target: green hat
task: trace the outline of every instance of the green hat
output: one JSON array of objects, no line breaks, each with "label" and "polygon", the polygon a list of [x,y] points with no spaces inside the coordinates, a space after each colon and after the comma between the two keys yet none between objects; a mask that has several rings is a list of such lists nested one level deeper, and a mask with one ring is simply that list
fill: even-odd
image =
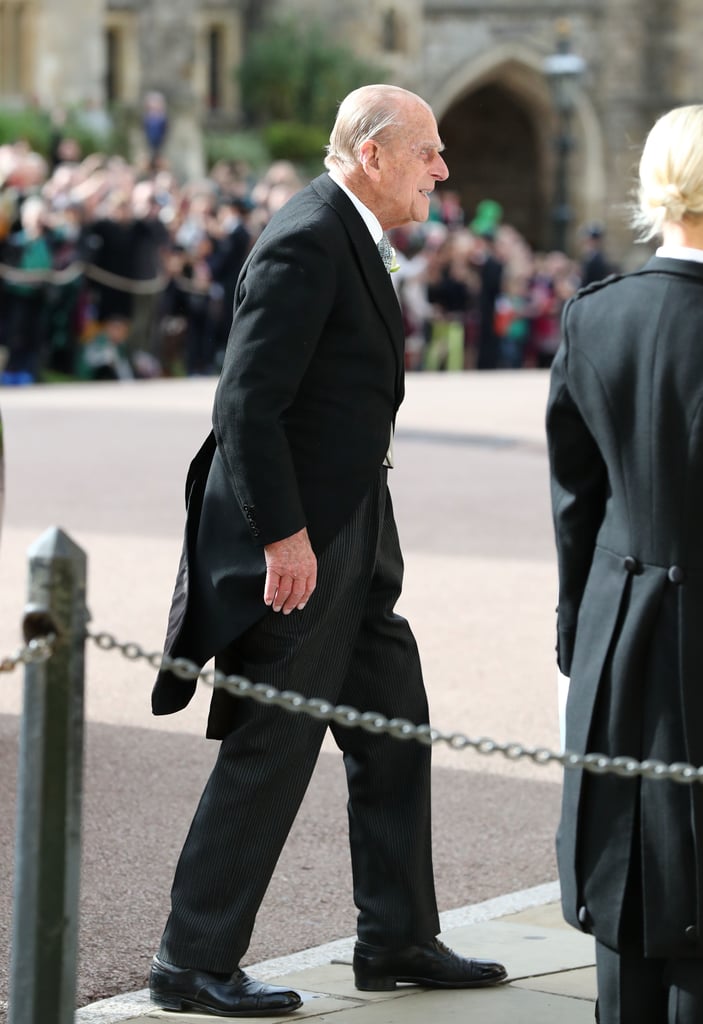
[{"label": "green hat", "polygon": [[476,234],[480,235],[493,233],[501,220],[503,211],[501,206],[497,201],[489,199],[484,199],[477,204],[475,217],[470,225],[470,229]]}]

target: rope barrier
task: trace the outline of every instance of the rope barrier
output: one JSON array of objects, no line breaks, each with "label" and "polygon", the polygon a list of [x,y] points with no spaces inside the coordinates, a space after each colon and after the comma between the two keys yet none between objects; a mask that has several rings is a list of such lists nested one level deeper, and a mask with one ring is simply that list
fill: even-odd
[{"label": "rope barrier", "polygon": [[[155,670],[167,669],[182,680],[200,681],[214,688],[220,686],[236,697],[244,697],[284,709],[290,713],[301,713],[350,728],[359,728],[377,735],[384,734],[401,741],[413,740],[428,745],[443,743],[458,751],[471,749],[482,755],[501,754],[510,761],[529,760],[538,765],[558,764],[566,770],[580,769],[599,775],[609,774],[629,778],[663,779],[682,784],[703,783],[703,768],[682,762],[670,764],[654,759],[641,761],[629,756],[610,757],[600,753],[579,754],[568,750],[558,753],[544,747],[530,747],[515,741],[502,743],[487,737],[474,739],[460,732],[446,733],[428,724],[417,725],[405,719],[397,718],[390,719],[375,711],[362,711],[346,705],[335,705],[326,699],[306,697],[294,691],[282,691],[268,684],[254,683],[240,675],[227,675],[217,670],[204,670],[185,658],[172,658],[162,652],[147,652],[136,641],[122,642],[108,632],[92,632],[87,630],[85,636],[103,651],[117,650],[129,661],[143,660]],[[43,637],[36,637],[14,654],[0,661],[0,673],[13,671],[18,665],[49,660],[53,652],[55,636],[51,634]]]},{"label": "rope barrier", "polygon": [[170,280],[174,281],[182,291],[199,295],[207,294],[207,291],[195,285],[187,278],[179,276],[172,279],[163,274],[144,280],[136,280],[113,273],[93,264],[82,261],[75,261],[63,269],[30,270],[11,266],[0,262],[0,278],[12,285],[26,286],[39,285],[67,286],[85,275],[97,283],[116,290],[138,295],[154,295],[163,292]]}]

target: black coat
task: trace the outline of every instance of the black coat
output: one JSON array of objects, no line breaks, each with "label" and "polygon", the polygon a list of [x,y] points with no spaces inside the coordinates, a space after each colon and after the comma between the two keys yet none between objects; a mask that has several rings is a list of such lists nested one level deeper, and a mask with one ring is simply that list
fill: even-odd
[{"label": "black coat", "polygon": [[[274,216],[251,251],[237,282],[234,317],[213,410],[213,431],[190,466],[186,487],[186,535],[167,629],[166,654],[187,657],[201,665],[226,647],[266,612],[263,596],[265,570],[263,546],[307,527],[316,554],[333,538],[367,492],[384,459],[395,414],[403,396],[403,325],[396,294],[366,225],[345,193],[325,173],[294,197]],[[187,705],[196,686],[161,671],[153,691],[152,706],[156,714],[170,713]],[[208,730],[211,736],[225,735],[230,723],[220,719],[215,700]]]},{"label": "black coat", "polygon": [[[636,274],[609,279],[578,294],[564,309],[563,342],[553,364],[547,423],[559,570],[558,653],[560,667],[571,679],[567,710],[566,749],[703,765],[703,264],[654,257]],[[613,949],[623,949],[623,935],[638,935],[646,957],[703,956],[703,788],[666,781],[622,779],[567,770],[557,848],[565,918]],[[622,904],[627,877],[634,883],[635,900]]]}]

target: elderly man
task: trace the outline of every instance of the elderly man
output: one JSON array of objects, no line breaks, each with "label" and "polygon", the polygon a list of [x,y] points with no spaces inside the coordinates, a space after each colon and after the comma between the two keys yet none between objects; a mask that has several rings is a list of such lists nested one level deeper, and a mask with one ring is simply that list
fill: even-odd
[{"label": "elderly man", "polygon": [[[448,174],[434,116],[424,100],[400,88],[375,85],[355,90],[342,103],[330,138],[325,173],[296,195],[273,217],[242,268],[236,289],[234,318],[213,412],[213,431],[192,464],[187,485],[188,512],[185,545],[168,630],[167,651],[203,663],[214,654],[217,668],[275,686],[423,723],[428,711],[417,648],[408,624],[393,611],[402,583],[402,562],[387,484],[395,414],[403,396],[403,324],[389,273],[393,253],[383,231],[428,217],[431,193]],[[171,911],[150,978],[152,998],[161,1007],[194,1009],[228,1016],[289,1012],[301,1004],[298,993],[256,982],[239,969],[258,909],[311,776],[327,724],[214,691],[207,734],[223,742],[175,872]],[[344,758],[349,790],[349,828],[358,932],[353,967],[357,988],[389,991],[399,981],[428,986],[467,987],[500,983],[507,974],[498,962],[462,958],[439,943],[430,835],[430,752],[426,746],[330,725]],[[161,671],[152,697],[155,714],[168,713],[186,705],[195,687]]]}]

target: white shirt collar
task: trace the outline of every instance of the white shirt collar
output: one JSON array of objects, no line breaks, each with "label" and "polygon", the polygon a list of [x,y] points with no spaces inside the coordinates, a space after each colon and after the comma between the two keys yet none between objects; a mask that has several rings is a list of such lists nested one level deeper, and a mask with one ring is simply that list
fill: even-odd
[{"label": "white shirt collar", "polygon": [[350,199],[364,221],[370,233],[375,244],[377,245],[383,234],[383,229],[377,218],[369,208],[365,206],[362,202],[337,176],[331,169],[328,175],[345,193]]},{"label": "white shirt collar", "polygon": [[703,250],[697,248],[681,246],[667,245],[662,245],[656,251],[657,257],[685,260],[703,263]]}]

